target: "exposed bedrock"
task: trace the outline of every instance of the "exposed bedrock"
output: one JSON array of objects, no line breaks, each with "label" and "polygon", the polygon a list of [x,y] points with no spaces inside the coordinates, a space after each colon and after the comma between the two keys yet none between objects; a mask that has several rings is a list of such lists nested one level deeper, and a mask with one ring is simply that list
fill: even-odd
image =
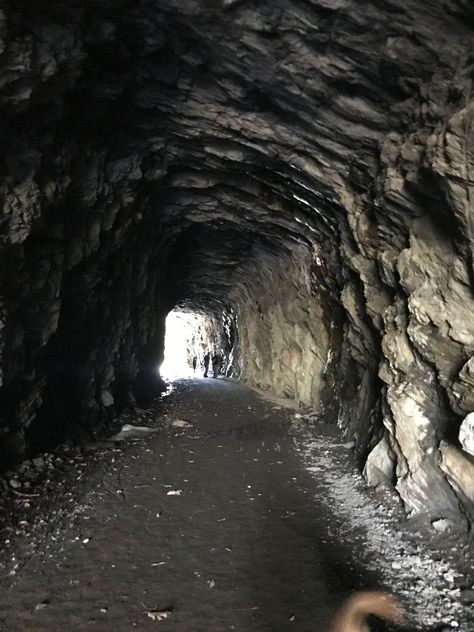
[{"label": "exposed bedrock", "polygon": [[176,305],[210,316],[226,360],[226,373],[318,409],[355,442],[358,461],[371,485],[396,489],[410,514],[428,516],[437,526],[466,527],[473,519],[474,471],[471,440],[474,407],[473,194],[473,6],[468,0],[359,2],[352,0],[198,2],[193,0],[72,2],[14,0],[0,7],[1,266],[0,333],[0,451],[3,465],[69,437],[78,440],[105,432],[111,418],[126,404],[146,401],[160,391],[157,367],[162,360],[164,317]]}]

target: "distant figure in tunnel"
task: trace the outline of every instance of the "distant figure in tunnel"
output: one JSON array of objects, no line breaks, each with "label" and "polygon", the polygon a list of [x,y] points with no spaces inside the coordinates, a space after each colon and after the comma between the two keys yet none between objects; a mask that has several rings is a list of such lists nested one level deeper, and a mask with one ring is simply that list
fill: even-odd
[{"label": "distant figure in tunnel", "polygon": [[208,377],[208,372],[210,360],[210,354],[208,353],[206,353],[203,359],[204,371],[204,377]]},{"label": "distant figure in tunnel", "polygon": [[196,370],[197,362],[197,358],[195,355],[192,360],[192,365],[194,373]]},{"label": "distant figure in tunnel", "polygon": [[213,357],[212,358],[212,363],[213,377],[217,379],[220,370],[222,361],[220,356],[218,353],[214,353]]}]

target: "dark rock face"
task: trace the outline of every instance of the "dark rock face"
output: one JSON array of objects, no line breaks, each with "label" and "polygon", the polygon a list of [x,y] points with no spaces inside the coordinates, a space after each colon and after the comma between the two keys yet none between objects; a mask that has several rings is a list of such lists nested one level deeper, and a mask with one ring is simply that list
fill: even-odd
[{"label": "dark rock face", "polygon": [[473,172],[472,3],[462,0],[359,3],[349,0],[202,3],[193,0],[74,2],[14,0],[0,9],[1,245],[0,446],[2,458],[18,456],[53,440],[101,432],[115,408],[134,398],[141,401],[157,393],[156,367],[162,358],[164,317],[176,303],[207,312],[233,331],[233,375],[322,409],[355,440],[359,461],[372,485],[395,485],[409,512],[427,513],[435,520],[472,516],[474,466],[457,441],[460,424],[473,409],[471,362],[474,348],[472,243],[474,234],[472,200]]}]

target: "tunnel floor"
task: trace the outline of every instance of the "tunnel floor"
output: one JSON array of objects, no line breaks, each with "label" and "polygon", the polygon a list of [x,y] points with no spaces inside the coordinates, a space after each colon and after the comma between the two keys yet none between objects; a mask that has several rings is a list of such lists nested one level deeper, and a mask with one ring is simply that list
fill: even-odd
[{"label": "tunnel floor", "polygon": [[[108,460],[94,470],[76,508],[60,526],[49,531],[46,544],[31,548],[13,575],[1,578],[0,628],[11,632],[75,630],[121,631],[159,629],[184,632],[237,630],[242,632],[273,631],[317,632],[327,630],[331,614],[351,591],[382,586],[397,592],[413,612],[409,594],[417,593],[413,555],[420,559],[419,544],[400,535],[395,544],[389,540],[381,543],[381,552],[374,549],[363,522],[348,523],[346,503],[337,486],[347,488],[353,504],[364,491],[349,489],[357,478],[351,472],[349,482],[335,474],[328,478],[324,473],[329,458],[347,468],[350,453],[330,427],[320,423],[317,440],[295,412],[263,398],[249,388],[226,379],[194,379],[177,382],[175,391],[167,399],[168,418],[184,419],[193,425],[183,429],[168,426],[154,436],[130,442],[125,449],[110,453]],[[411,568],[403,574],[391,560],[390,546],[399,560],[411,559]],[[376,525],[380,504],[367,493],[368,512]],[[463,615],[452,606],[450,614],[438,613],[448,624],[455,614],[459,623]],[[382,558],[395,574],[385,573]],[[428,577],[429,585],[436,585],[436,577]],[[432,566],[430,572],[447,572]],[[403,629],[421,629],[414,624]],[[424,629],[445,629],[428,625]],[[390,519],[397,521],[396,510]]]}]

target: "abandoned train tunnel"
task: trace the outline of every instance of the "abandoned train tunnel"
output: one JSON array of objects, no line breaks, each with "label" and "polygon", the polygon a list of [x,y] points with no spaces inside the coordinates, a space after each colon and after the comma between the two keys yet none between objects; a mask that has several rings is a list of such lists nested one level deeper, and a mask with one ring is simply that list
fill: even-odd
[{"label": "abandoned train tunnel", "polygon": [[[470,532],[474,515],[474,455],[473,138],[473,5],[465,0],[385,2],[344,0],[314,0],[310,2],[238,0],[194,1],[60,0],[8,0],[0,5],[1,270],[0,325],[0,467],[3,474],[59,445],[84,445],[110,436],[121,414],[155,405],[164,387],[159,371],[164,359],[165,323],[170,313],[192,324],[186,359],[215,351],[222,357],[221,378],[213,386],[225,399],[224,383],[246,384],[312,413],[352,446],[355,466],[371,487],[393,493],[408,518],[419,519],[447,537]],[[197,400],[212,384],[194,380]]]}]

